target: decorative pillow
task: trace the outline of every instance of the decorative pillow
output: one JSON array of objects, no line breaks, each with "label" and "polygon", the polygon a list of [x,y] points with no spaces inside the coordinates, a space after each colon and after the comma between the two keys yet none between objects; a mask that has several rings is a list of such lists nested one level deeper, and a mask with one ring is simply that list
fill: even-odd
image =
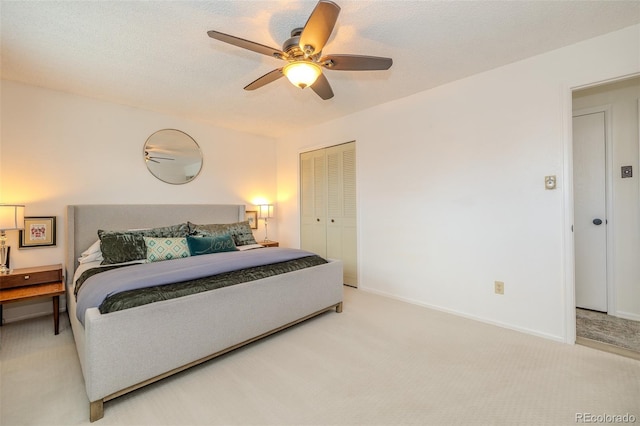
[{"label": "decorative pillow", "polygon": [[144,240],[144,236],[159,238],[163,237],[170,238],[186,238],[189,232],[189,227],[187,223],[180,224],[163,227],[124,231],[112,231],[98,230],[98,236],[100,240],[100,247],[104,259],[101,263],[102,265],[127,262],[137,260],[144,260],[147,258],[146,247]]},{"label": "decorative pillow", "polygon": [[139,230],[130,232],[140,232],[143,236],[154,237],[168,237],[172,238],[185,237],[189,234],[189,228],[188,223],[179,223],[181,224],[172,225],[164,227],[159,227]]},{"label": "decorative pillow", "polygon": [[148,262],[155,262],[174,259],[178,258],[189,257],[190,254],[186,238],[165,238],[143,237],[146,248],[146,258]]},{"label": "decorative pillow", "polygon": [[241,246],[251,244],[256,244],[256,242],[248,221],[246,221],[228,224],[209,224],[199,225],[188,222],[190,235],[215,237],[216,236],[231,235],[236,246]]},{"label": "decorative pillow", "polygon": [[118,232],[112,232],[99,230],[98,234],[101,242],[100,246],[103,257],[102,265],[113,264],[145,259],[146,257],[146,247],[142,236],[134,233]]},{"label": "decorative pillow", "polygon": [[233,251],[238,251],[231,236],[227,234],[227,235],[212,237],[201,237],[187,236],[187,242],[189,251],[192,256],[215,253]]}]

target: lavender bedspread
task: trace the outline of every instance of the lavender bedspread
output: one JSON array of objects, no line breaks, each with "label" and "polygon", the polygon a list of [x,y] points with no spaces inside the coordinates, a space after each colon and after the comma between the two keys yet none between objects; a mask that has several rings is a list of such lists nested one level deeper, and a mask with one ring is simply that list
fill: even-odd
[{"label": "lavender bedspread", "polygon": [[77,297],[77,309],[76,314],[80,322],[84,325],[84,319],[86,310],[93,307],[98,307],[107,296],[125,291],[192,280],[237,270],[283,262],[313,255],[314,254],[303,250],[285,248],[261,249],[218,253],[198,256],[194,256],[167,261],[139,264],[102,272],[87,279],[78,292]]}]

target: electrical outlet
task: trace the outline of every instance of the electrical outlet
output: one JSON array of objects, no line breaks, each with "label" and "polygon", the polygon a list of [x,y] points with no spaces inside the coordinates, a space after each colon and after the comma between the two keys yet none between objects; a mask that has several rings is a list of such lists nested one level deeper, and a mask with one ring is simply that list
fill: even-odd
[{"label": "electrical outlet", "polygon": [[495,281],[494,284],[495,295],[496,294],[504,295],[504,282],[499,281]]}]

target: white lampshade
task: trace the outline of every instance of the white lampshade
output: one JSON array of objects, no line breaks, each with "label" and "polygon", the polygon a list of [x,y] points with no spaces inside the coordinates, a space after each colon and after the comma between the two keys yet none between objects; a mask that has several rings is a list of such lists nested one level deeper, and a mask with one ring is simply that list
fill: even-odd
[{"label": "white lampshade", "polygon": [[266,219],[275,217],[274,216],[274,206],[270,204],[267,204],[263,205],[259,205],[259,218],[264,218],[262,219],[268,218]]},{"label": "white lampshade", "polygon": [[291,62],[283,68],[283,72],[293,85],[303,88],[313,85],[322,72],[320,67],[313,62],[303,61],[296,62]]},{"label": "white lampshade", "polygon": [[7,230],[24,229],[24,205],[8,204],[0,204],[0,230],[4,231]]}]

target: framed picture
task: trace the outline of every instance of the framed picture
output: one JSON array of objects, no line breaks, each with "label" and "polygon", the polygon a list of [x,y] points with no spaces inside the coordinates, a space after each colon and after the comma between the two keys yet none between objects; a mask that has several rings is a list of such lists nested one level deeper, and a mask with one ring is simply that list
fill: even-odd
[{"label": "framed picture", "polygon": [[258,222],[257,211],[246,211],[245,213],[245,217],[248,222],[249,222],[251,230],[252,229],[258,229]]},{"label": "framed picture", "polygon": [[19,247],[22,248],[26,248],[48,246],[56,246],[56,217],[43,216],[45,217],[24,217],[24,229],[20,230]]}]

